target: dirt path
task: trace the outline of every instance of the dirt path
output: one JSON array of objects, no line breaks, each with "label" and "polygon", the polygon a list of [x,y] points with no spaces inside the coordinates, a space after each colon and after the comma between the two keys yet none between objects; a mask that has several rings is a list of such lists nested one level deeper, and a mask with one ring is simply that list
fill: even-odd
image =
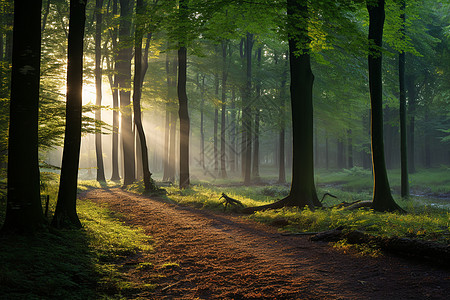
[{"label": "dirt path", "polygon": [[389,256],[378,258],[358,257],[335,250],[326,244],[310,242],[307,237],[283,236],[274,228],[256,223],[236,216],[205,211],[174,205],[128,193],[118,189],[97,189],[86,193],[81,196],[100,203],[108,203],[113,210],[122,213],[127,224],[138,225],[154,238],[156,250],[150,261],[157,267],[169,262],[179,263],[179,267],[159,268],[160,278],[140,273],[135,280],[147,280],[158,285],[153,293],[140,296],[146,299],[403,299],[446,299],[450,291],[450,272],[442,269]]}]

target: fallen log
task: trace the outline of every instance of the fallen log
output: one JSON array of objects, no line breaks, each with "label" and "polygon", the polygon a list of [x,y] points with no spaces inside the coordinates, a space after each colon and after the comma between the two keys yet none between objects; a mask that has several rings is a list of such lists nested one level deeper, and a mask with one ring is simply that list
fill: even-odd
[{"label": "fallen log", "polygon": [[434,242],[414,239],[395,237],[380,237],[368,234],[358,230],[345,231],[343,228],[337,228],[332,230],[319,233],[310,238],[311,241],[317,241],[336,242],[344,239],[351,244],[369,244],[379,248],[384,251],[403,256],[421,259],[431,261],[442,264],[448,267],[450,266],[450,245],[441,244]]}]

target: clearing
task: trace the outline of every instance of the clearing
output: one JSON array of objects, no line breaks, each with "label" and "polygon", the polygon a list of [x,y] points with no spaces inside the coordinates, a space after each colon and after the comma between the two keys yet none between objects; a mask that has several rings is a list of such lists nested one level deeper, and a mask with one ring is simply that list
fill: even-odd
[{"label": "clearing", "polygon": [[157,198],[150,198],[126,192],[118,188],[89,190],[79,196],[109,206],[111,210],[120,213],[121,218],[126,224],[142,227],[154,240],[155,253],[149,257],[139,256],[132,257],[123,262],[123,266],[150,263],[155,267],[128,271],[126,276],[131,281],[147,284],[157,284],[155,290],[136,295],[132,298],[159,299],[377,299],[446,299],[450,291],[450,271],[441,268],[389,255],[375,258],[358,255],[337,250],[324,243],[311,242],[306,236],[284,236],[276,228],[260,224],[236,215],[224,214],[166,203]]}]

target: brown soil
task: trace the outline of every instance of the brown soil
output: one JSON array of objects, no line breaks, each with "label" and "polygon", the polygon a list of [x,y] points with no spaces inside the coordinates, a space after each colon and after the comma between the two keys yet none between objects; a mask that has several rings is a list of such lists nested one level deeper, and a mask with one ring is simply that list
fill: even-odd
[{"label": "brown soil", "polygon": [[[153,237],[155,252],[148,257],[138,256],[131,258],[124,265],[130,265],[145,261],[153,263],[154,268],[128,271],[129,280],[157,285],[154,291],[132,296],[142,299],[447,299],[450,289],[450,271],[436,267],[392,256],[384,256],[376,258],[358,256],[337,250],[324,243],[316,243],[303,236],[283,236],[276,228],[256,223],[238,216],[207,211],[165,203],[160,200],[131,194],[118,189],[95,189],[82,194],[82,198],[90,199],[98,203],[107,203],[112,210],[121,213],[126,223],[144,228],[145,232]],[[178,263],[180,267],[164,265],[166,263]]]}]

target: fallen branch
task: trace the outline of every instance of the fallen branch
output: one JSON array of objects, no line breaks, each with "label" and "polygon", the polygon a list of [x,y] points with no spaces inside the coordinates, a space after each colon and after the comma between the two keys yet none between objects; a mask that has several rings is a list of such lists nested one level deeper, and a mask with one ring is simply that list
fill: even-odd
[{"label": "fallen branch", "polygon": [[228,205],[234,206],[237,206],[244,207],[244,206],[240,201],[230,197],[224,193],[222,193],[222,195],[219,199],[219,200],[223,198],[225,200],[222,202],[224,205],[224,210],[225,212]]},{"label": "fallen branch", "polygon": [[328,193],[325,193],[320,201],[320,202],[324,202],[323,201],[326,196],[331,196],[329,197],[336,198],[337,200],[337,196],[331,194],[327,192]]}]

